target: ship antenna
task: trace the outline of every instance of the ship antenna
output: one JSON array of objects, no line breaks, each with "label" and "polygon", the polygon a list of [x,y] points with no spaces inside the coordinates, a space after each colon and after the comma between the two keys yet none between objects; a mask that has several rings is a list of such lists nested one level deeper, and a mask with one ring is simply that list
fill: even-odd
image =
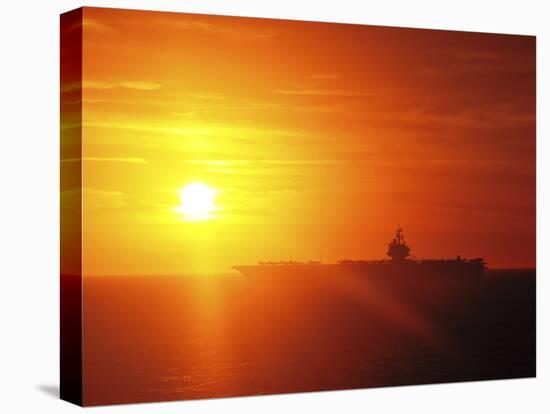
[{"label": "ship antenna", "polygon": [[403,240],[402,231],[402,229],[398,223],[397,231],[396,232],[396,236],[398,244],[401,244]]}]

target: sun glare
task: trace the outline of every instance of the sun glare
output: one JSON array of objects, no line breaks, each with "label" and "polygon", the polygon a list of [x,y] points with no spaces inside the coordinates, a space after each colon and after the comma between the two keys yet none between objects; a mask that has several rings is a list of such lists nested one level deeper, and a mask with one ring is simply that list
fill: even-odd
[{"label": "sun glare", "polygon": [[213,217],[213,212],[219,209],[215,204],[215,199],[217,194],[216,190],[203,183],[198,182],[188,184],[179,190],[180,194],[180,205],[174,210],[183,215],[184,218],[189,221],[202,221],[210,219]]}]

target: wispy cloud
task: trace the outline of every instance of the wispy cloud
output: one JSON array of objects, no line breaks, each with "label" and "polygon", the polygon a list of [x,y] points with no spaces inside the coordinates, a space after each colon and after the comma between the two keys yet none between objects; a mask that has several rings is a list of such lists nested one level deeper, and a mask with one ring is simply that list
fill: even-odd
[{"label": "wispy cloud", "polygon": [[285,95],[310,96],[330,96],[353,97],[374,97],[375,95],[371,93],[360,91],[345,90],[333,89],[276,89],[274,93]]},{"label": "wispy cloud", "polygon": [[206,93],[204,94],[190,94],[186,95],[187,97],[199,100],[212,101],[218,101],[226,99],[226,97],[218,94],[210,94]]},{"label": "wispy cloud", "polygon": [[315,138],[315,136],[304,131],[288,129],[265,129],[252,126],[222,123],[213,123],[196,125],[192,124],[187,125],[179,124],[175,125],[142,123],[126,121],[127,122],[90,122],[86,121],[82,125],[87,127],[146,132],[157,134],[169,135],[173,137],[214,138],[226,138],[237,139],[241,141],[252,141],[257,142],[259,134],[265,137],[288,138]]},{"label": "wispy cloud", "polygon": [[112,32],[113,28],[97,21],[84,16],[82,23],[83,27],[85,30],[89,29],[98,31],[103,32]]},{"label": "wispy cloud", "polygon": [[164,28],[171,28],[181,30],[195,31],[223,36],[225,37],[236,38],[240,40],[258,40],[258,41],[271,39],[277,35],[277,32],[273,30],[267,30],[264,28],[257,26],[256,27],[235,25],[234,22],[230,27],[228,23],[216,23],[198,20],[163,20],[153,21],[152,24],[161,26]]},{"label": "wispy cloud", "polygon": [[66,33],[70,32],[77,29],[82,28],[85,30],[93,30],[97,32],[102,32],[106,33],[115,31],[114,29],[102,23],[97,22],[97,21],[86,16],[84,16],[82,20],[67,28]]},{"label": "wispy cloud", "polygon": [[130,157],[86,157],[82,158],[69,158],[60,160],[63,163],[67,163],[84,161],[99,162],[115,162],[120,163],[143,164],[147,164],[147,161],[142,158]]},{"label": "wispy cloud", "polygon": [[126,195],[120,191],[115,191],[92,188],[80,188],[78,189],[67,190],[61,192],[61,205],[64,210],[79,211],[82,205],[86,211],[111,211],[121,209],[127,207],[128,203],[126,199]]},{"label": "wispy cloud", "polygon": [[442,49],[434,52],[433,55],[437,57],[437,60],[431,61],[427,61],[422,68],[422,73],[426,76],[456,77],[459,76],[489,76],[494,79],[496,75],[517,75],[534,74],[535,70],[533,57],[529,54],[525,52],[530,49],[501,51],[493,50],[478,50],[474,51],[468,50]]},{"label": "wispy cloud", "polygon": [[224,159],[226,160],[218,159],[196,159],[194,160],[185,160],[184,163],[197,165],[220,166],[230,166],[256,164],[277,165],[310,165],[333,164],[341,164],[347,162],[343,160],[321,159],[316,160],[296,159],[295,160],[275,159],[264,160],[260,159]]},{"label": "wispy cloud", "polygon": [[102,211],[117,210],[128,206],[125,194],[119,191],[113,191],[94,188],[83,188],[83,205],[85,210]]},{"label": "wispy cloud", "polygon": [[339,79],[341,75],[337,74],[333,74],[327,73],[325,74],[321,73],[319,74],[312,74],[307,77],[308,79],[317,80],[332,80]]},{"label": "wispy cloud", "polygon": [[162,86],[161,85],[157,83],[140,81],[123,81],[118,84],[118,86],[131,89],[144,90],[154,90],[158,89]]},{"label": "wispy cloud", "polygon": [[156,90],[162,87],[162,85],[154,82],[138,81],[132,81],[110,82],[91,80],[84,80],[86,81],[72,83],[61,88],[61,92],[69,92],[81,89],[98,90],[105,90],[117,88],[121,88],[139,90]]}]

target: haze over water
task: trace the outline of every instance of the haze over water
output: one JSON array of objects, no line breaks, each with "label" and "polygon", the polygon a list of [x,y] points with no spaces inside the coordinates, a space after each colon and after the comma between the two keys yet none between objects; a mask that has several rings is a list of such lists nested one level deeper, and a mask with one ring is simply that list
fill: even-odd
[{"label": "haze over water", "polygon": [[269,289],[254,284],[237,274],[202,276],[87,277],[84,282],[84,398],[87,405],[103,404],[341,389],[535,376],[535,271],[489,271],[477,295],[460,307],[442,307],[428,312],[409,308],[418,320],[416,324],[400,320],[398,313],[385,311],[382,305],[354,299],[347,294],[315,288],[298,290],[286,285]]}]

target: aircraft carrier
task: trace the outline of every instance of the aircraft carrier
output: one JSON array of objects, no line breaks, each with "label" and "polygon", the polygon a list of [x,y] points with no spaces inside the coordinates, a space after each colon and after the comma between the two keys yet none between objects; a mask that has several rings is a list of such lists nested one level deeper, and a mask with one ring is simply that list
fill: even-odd
[{"label": "aircraft carrier", "polygon": [[324,287],[335,292],[344,289],[354,289],[375,292],[401,300],[435,304],[448,304],[470,298],[480,285],[487,267],[483,258],[466,259],[459,256],[447,259],[419,259],[411,258],[411,249],[404,239],[402,228],[398,226],[394,237],[388,244],[388,259],[374,260],[356,260],[344,259],[334,263],[283,261],[260,262],[254,265],[238,265],[233,267],[255,285],[263,285],[265,294],[279,295],[291,290],[300,289],[311,292],[319,288]]}]

